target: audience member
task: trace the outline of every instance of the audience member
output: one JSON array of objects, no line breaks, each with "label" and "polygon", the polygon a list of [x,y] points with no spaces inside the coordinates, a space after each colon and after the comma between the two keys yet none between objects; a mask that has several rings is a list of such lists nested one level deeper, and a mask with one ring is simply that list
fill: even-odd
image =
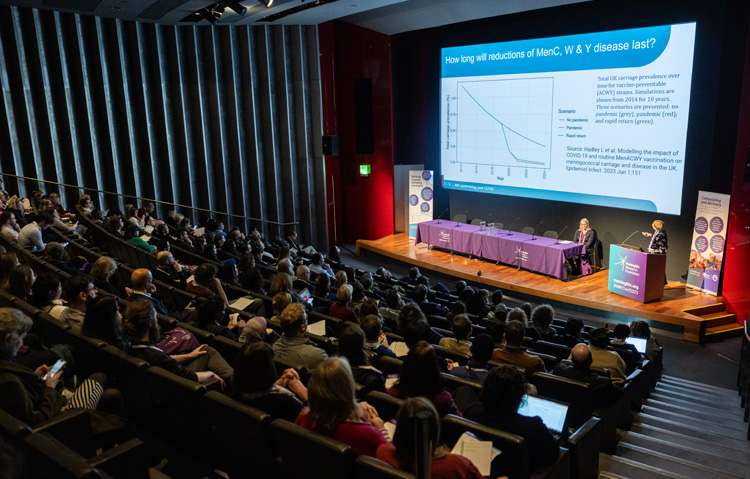
[{"label": "audience member", "polygon": [[112,281],[115,277],[114,274],[118,268],[116,261],[110,257],[106,256],[100,256],[94,263],[91,268],[91,275],[94,281],[94,285],[101,291],[105,291],[111,294],[122,297],[124,292]]},{"label": "audience member", "polygon": [[261,342],[271,342],[270,338],[274,335],[278,336],[271,329],[267,328],[267,323],[266,319],[260,316],[255,316],[247,321],[242,331],[238,340],[241,343],[249,344]]},{"label": "audience member", "polygon": [[561,362],[553,370],[553,374],[570,379],[584,382],[588,384],[592,394],[594,408],[604,407],[617,399],[622,393],[622,391],[613,386],[610,378],[601,376],[591,369],[592,363],[592,355],[588,344],[581,343],[572,348],[571,357],[572,366]]},{"label": "audience member", "polygon": [[[63,286],[63,294],[68,304],[68,307],[60,310],[60,314],[56,318],[70,325],[75,330],[80,331],[83,323],[88,302],[97,297],[98,290],[93,283],[93,278],[86,274],[79,273],[71,276],[66,280]],[[50,314],[55,316],[55,309],[51,309]]]},{"label": "audience member", "polygon": [[218,267],[211,263],[205,263],[198,266],[195,271],[192,282],[189,280],[186,288],[188,292],[206,298],[216,295],[222,298],[228,306],[228,301],[225,293],[220,281],[216,276],[218,273]]},{"label": "audience member", "polygon": [[360,325],[365,335],[365,350],[374,356],[381,357],[385,356],[395,358],[398,356],[388,347],[388,341],[386,337],[380,317],[374,314],[370,314],[362,317],[360,321]]},{"label": "audience member", "polygon": [[642,320],[635,320],[630,324],[631,334],[633,337],[646,339],[647,341],[646,353],[645,354],[647,359],[652,360],[655,358],[657,353],[661,348],[657,340],[651,333],[648,323]]},{"label": "audience member", "polygon": [[471,356],[467,366],[459,366],[455,364],[450,369],[450,374],[481,383],[487,376],[489,370],[488,363],[492,358],[495,346],[495,343],[492,337],[486,334],[479,334],[474,339],[471,346]]},{"label": "audience member", "polygon": [[414,474],[416,465],[415,461],[418,451],[416,439],[417,435],[417,417],[427,421],[428,427],[427,433],[428,443],[431,447],[431,461],[430,478],[435,479],[480,479],[484,477],[470,460],[459,455],[449,453],[450,449],[444,446],[439,446],[440,434],[440,417],[433,404],[423,397],[406,398],[400,408],[397,417],[396,429],[392,443],[382,444],[377,451],[377,458],[398,469]]},{"label": "audience member", "polygon": [[504,337],[507,345],[502,349],[496,349],[493,355],[493,359],[516,366],[525,370],[526,374],[530,375],[537,371],[546,372],[545,365],[540,357],[526,352],[526,348],[522,346],[525,337],[523,324],[519,321],[515,320],[510,320],[505,328]]},{"label": "audience member", "polygon": [[557,335],[553,340],[554,342],[568,346],[573,347],[577,344],[587,342],[582,338],[581,334],[584,324],[579,318],[569,318],[565,325],[564,336]]},{"label": "audience member", "polygon": [[531,318],[534,327],[544,341],[549,341],[553,339],[557,332],[550,326],[554,318],[554,309],[548,304],[537,305],[532,311]]},{"label": "audience member", "polygon": [[32,287],[32,291],[31,304],[47,313],[51,314],[55,317],[59,317],[59,314],[52,314],[51,309],[56,306],[61,311],[66,307],[62,305],[61,297],[62,291],[61,283],[59,278],[56,274],[49,272],[43,272],[37,278]]},{"label": "audience member", "polygon": [[357,404],[355,397],[355,385],[350,366],[345,358],[336,357],[326,360],[313,372],[309,382],[308,395],[309,408],[305,409],[297,418],[296,423],[304,428],[332,438],[350,446],[355,455],[375,456],[378,447],[387,442],[387,434],[375,408],[364,402]]},{"label": "audience member", "polygon": [[28,265],[18,265],[10,271],[9,279],[8,292],[12,295],[23,301],[29,301],[32,295],[32,288],[36,279],[36,275],[33,269]]},{"label": "audience member", "polygon": [[239,281],[242,288],[256,293],[265,295],[263,275],[258,267],[256,267],[254,256],[250,253],[241,254],[238,265],[239,275]]},{"label": "audience member", "polygon": [[414,304],[418,305],[426,316],[435,315],[444,317],[448,312],[448,308],[428,300],[427,295],[427,286],[419,284],[413,288],[412,299]]},{"label": "audience member", "polygon": [[349,323],[344,327],[339,336],[338,347],[339,356],[344,357],[349,361],[355,382],[363,386],[361,393],[362,397],[373,390],[385,393],[386,392],[384,375],[378,370],[371,365],[364,346],[365,340],[365,336],[361,328],[355,324]]},{"label": "audience member", "polygon": [[617,352],[607,350],[610,341],[609,332],[606,328],[598,328],[589,332],[590,344],[590,349],[593,361],[592,366],[608,370],[613,384],[620,385],[625,382],[626,374],[626,364]]},{"label": "audience member", "polygon": [[87,307],[82,327],[82,334],[94,338],[99,339],[119,348],[123,348],[125,344],[122,334],[122,318],[117,300],[111,297],[103,297],[99,296],[91,300]]},{"label": "audience member", "polygon": [[402,398],[423,396],[432,402],[440,415],[450,414],[461,415],[453,400],[451,394],[445,389],[437,356],[432,346],[426,342],[422,341],[413,346],[404,360],[398,382],[387,391],[390,395],[398,398]]},{"label": "audience member", "polygon": [[70,260],[64,246],[57,242],[48,242],[44,251],[44,257],[51,265],[69,274],[76,274],[80,272],[82,267],[86,264],[85,258],[77,258],[73,261]]},{"label": "audience member", "polygon": [[16,266],[20,264],[15,253],[13,252],[4,252],[0,254],[0,289],[4,289],[7,290],[9,285],[10,273]]},{"label": "audience member", "polygon": [[237,320],[237,322],[231,320],[227,321],[226,312],[226,304],[220,297],[213,296],[198,303],[195,311],[188,316],[188,321],[194,322],[200,328],[209,332],[215,336],[222,336],[231,340],[237,341],[240,333],[245,324],[244,320]]},{"label": "audience member", "polygon": [[131,225],[126,226],[124,236],[125,241],[130,244],[149,253],[153,253],[156,251],[156,247],[154,245],[148,244],[145,240],[140,237],[141,233],[139,229],[135,226],[131,224]]},{"label": "audience member", "polygon": [[630,375],[642,362],[642,357],[634,345],[626,343],[626,339],[630,336],[630,329],[628,325],[624,324],[617,324],[613,331],[614,339],[611,341],[609,346],[621,356],[626,365],[626,375]]},{"label": "audience member", "polygon": [[297,372],[290,368],[285,370],[279,378],[273,360],[275,351],[265,342],[248,343],[242,347],[237,355],[234,368],[234,393],[238,400],[271,416],[293,422],[300,414],[308,397],[308,390],[302,383]]},{"label": "audience member", "polygon": [[528,388],[528,384],[523,373],[516,367],[509,365],[501,365],[490,371],[482,386],[480,401],[468,407],[466,414],[467,419],[513,434],[523,437],[526,443],[532,469],[536,469],[553,464],[557,459],[559,452],[559,444],[538,416],[530,417],[520,415],[517,411],[523,400]]},{"label": "audience member", "polygon": [[18,240],[19,233],[21,229],[17,222],[15,214],[11,211],[5,210],[0,216],[0,236],[8,242],[12,244],[17,242]]},{"label": "audience member", "polygon": [[452,327],[451,329],[454,334],[454,338],[446,337],[440,340],[439,345],[450,350],[467,355],[471,354],[471,349],[472,343],[469,339],[472,332],[472,325],[468,316],[464,314],[459,314],[454,318]]},{"label": "audience member", "polygon": [[150,270],[144,268],[140,268],[133,271],[131,278],[132,292],[130,296],[126,298],[129,301],[134,301],[140,299],[145,299],[152,303],[157,313],[165,315],[171,315],[168,309],[164,304],[160,296],[157,292],[157,288],[153,283],[153,277]]},{"label": "audience member", "polygon": [[297,303],[293,303],[285,308],[280,317],[280,320],[283,334],[280,339],[274,343],[273,348],[278,357],[288,363],[297,364],[305,367],[310,370],[314,369],[324,361],[328,356],[325,351],[311,344],[309,340],[304,335],[307,329],[308,324],[307,319],[307,313],[303,305]]},{"label": "audience member", "polygon": [[33,221],[22,228],[19,233],[17,242],[20,247],[32,251],[42,251],[46,248],[42,238],[43,233],[49,226],[53,224],[54,219],[46,212],[36,214]]},{"label": "audience member", "polygon": [[359,321],[356,311],[349,306],[352,299],[352,291],[353,289],[351,285],[346,284],[339,287],[337,293],[337,301],[330,304],[328,315],[332,317],[340,319],[343,321],[349,321],[357,324]]}]

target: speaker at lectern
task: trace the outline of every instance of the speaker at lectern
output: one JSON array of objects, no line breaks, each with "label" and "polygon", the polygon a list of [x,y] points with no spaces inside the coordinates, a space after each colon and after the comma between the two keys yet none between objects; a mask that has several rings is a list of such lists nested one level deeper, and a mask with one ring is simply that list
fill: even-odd
[{"label": "speaker at lectern", "polygon": [[608,291],[645,303],[657,300],[662,298],[665,280],[666,255],[645,253],[638,247],[624,244],[618,245],[610,245]]}]

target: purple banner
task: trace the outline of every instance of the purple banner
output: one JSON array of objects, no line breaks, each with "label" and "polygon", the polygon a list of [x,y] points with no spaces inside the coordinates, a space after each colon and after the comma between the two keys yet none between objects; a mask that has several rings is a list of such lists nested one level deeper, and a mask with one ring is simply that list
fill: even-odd
[{"label": "purple banner", "polygon": [[571,242],[555,244],[556,240],[537,236],[533,240],[531,235],[515,232],[509,237],[506,232],[496,232],[491,235],[481,232],[479,226],[464,224],[458,227],[455,221],[436,220],[419,223],[414,244],[424,243],[434,246],[476,256],[541,273],[563,279],[568,276],[564,265],[567,258],[580,255],[585,247],[581,244]]},{"label": "purple banner", "polygon": [[692,247],[689,260],[686,285],[715,295],[719,294],[719,287],[725,247],[727,218],[729,209],[729,195],[699,191],[699,196],[693,234]]}]

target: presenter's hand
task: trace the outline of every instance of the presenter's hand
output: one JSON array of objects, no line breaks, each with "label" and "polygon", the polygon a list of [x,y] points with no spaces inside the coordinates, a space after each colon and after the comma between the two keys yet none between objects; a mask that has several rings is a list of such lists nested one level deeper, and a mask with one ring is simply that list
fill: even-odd
[{"label": "presenter's hand", "polygon": [[643,235],[648,237],[652,236],[652,233],[646,232],[642,232]]}]

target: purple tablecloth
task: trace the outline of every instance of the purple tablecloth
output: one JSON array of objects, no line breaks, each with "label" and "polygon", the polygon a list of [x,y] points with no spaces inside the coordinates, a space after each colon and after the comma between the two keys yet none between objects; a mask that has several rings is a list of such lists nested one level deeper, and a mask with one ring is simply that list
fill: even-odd
[{"label": "purple tablecloth", "polygon": [[537,236],[533,241],[531,235],[515,232],[509,237],[506,230],[490,235],[480,232],[480,226],[463,224],[457,227],[454,221],[434,220],[418,224],[415,244],[423,243],[459,252],[473,255],[553,276],[562,279],[568,277],[564,265],[567,258],[580,255],[584,249],[584,245],[579,243],[568,243],[554,244],[556,240]]}]

